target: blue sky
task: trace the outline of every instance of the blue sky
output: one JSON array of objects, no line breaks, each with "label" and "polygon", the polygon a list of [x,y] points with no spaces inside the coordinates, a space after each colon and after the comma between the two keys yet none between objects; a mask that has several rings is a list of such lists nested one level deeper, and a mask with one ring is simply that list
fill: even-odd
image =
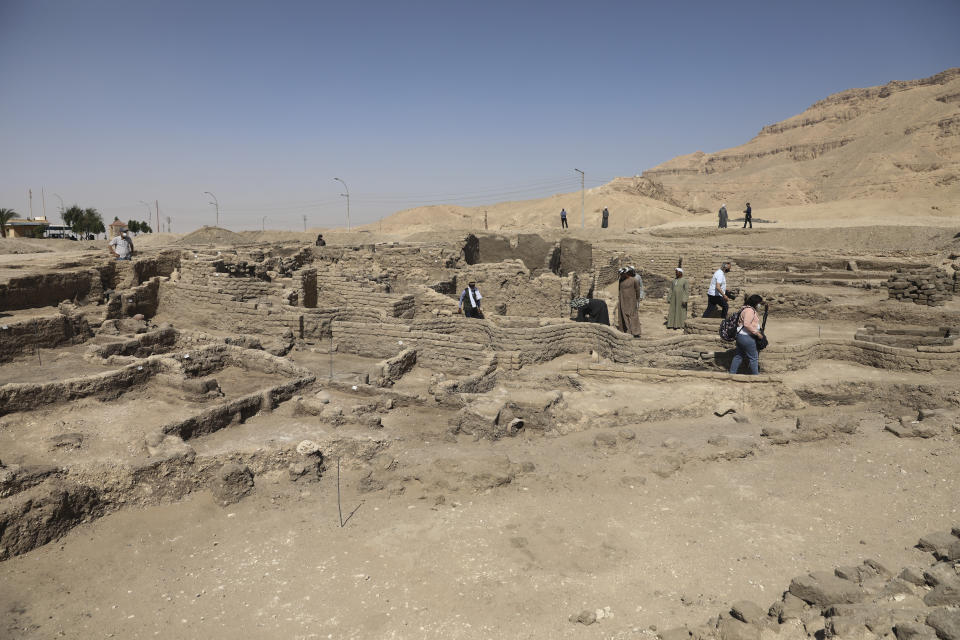
[{"label": "blue sky", "polygon": [[221,225],[234,230],[261,228],[302,229],[304,214],[310,227],[343,224],[345,205],[337,175],[350,185],[353,224],[368,222],[406,207],[443,202],[472,205],[572,191],[580,186],[574,167],[586,170],[588,186],[640,172],[678,155],[743,144],[765,125],[790,117],[834,91],[923,77],[960,64],[960,4],[957,0],[788,2],[499,2],[245,2],[0,0],[0,205],[27,214],[27,189],[33,189],[35,215],[44,189],[48,215],[58,208],[57,193],[69,204],[98,208],[106,218],[146,218],[145,201],[160,201],[161,217],[171,216],[175,233],[214,223],[214,209],[204,191],[215,192],[221,206]]}]

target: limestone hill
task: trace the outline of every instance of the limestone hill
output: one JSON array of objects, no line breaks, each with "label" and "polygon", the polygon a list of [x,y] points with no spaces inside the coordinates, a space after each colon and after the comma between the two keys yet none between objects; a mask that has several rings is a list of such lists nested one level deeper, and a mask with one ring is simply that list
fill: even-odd
[{"label": "limestone hill", "polygon": [[956,202],[960,196],[960,68],[954,68],[927,78],[907,82],[895,81],[882,86],[843,91],[818,102],[799,115],[763,128],[758,135],[744,145],[710,154],[699,152],[675,158],[644,172],[641,179],[623,180],[638,193],[654,193],[691,211],[715,210],[723,200],[738,212],[746,200],[761,208],[805,205],[845,200],[923,197]]}]

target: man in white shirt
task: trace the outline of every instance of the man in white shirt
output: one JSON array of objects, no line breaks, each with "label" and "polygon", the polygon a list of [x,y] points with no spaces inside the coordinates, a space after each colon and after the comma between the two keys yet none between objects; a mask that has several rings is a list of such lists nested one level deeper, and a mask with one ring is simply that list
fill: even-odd
[{"label": "man in white shirt", "polygon": [[722,318],[726,318],[729,310],[727,299],[727,286],[725,274],[731,270],[731,264],[728,262],[723,262],[720,268],[713,274],[707,296],[708,302],[706,309],[703,314],[703,318],[711,317],[711,314],[716,310],[718,306],[721,308]]},{"label": "man in white shirt", "polygon": [[458,312],[462,312],[465,317],[482,319],[483,315],[480,307],[482,296],[474,281],[470,281],[460,296]]},{"label": "man in white shirt", "polygon": [[131,260],[134,251],[132,241],[128,236],[128,232],[124,229],[120,234],[112,239],[109,244],[111,253],[115,256],[117,260]]}]

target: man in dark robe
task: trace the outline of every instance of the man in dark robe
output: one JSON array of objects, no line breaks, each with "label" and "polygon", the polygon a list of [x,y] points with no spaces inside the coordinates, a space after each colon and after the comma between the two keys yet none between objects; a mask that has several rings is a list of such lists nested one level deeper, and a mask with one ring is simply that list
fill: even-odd
[{"label": "man in dark robe", "polygon": [[609,325],[609,321],[608,308],[605,301],[599,299],[589,298],[576,298],[570,302],[571,308],[577,310],[576,322],[588,322]]},{"label": "man in dark robe", "polygon": [[638,304],[642,294],[639,284],[631,273],[626,269],[621,269],[619,276],[618,329],[639,338],[641,334],[641,326],[638,313]]}]

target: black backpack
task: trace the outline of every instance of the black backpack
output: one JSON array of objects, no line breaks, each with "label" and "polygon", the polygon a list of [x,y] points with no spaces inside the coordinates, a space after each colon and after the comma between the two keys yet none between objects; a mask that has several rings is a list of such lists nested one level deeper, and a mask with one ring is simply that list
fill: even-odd
[{"label": "black backpack", "polygon": [[722,341],[731,342],[735,341],[738,330],[739,321],[743,308],[735,314],[728,315],[720,324],[718,333]]}]

